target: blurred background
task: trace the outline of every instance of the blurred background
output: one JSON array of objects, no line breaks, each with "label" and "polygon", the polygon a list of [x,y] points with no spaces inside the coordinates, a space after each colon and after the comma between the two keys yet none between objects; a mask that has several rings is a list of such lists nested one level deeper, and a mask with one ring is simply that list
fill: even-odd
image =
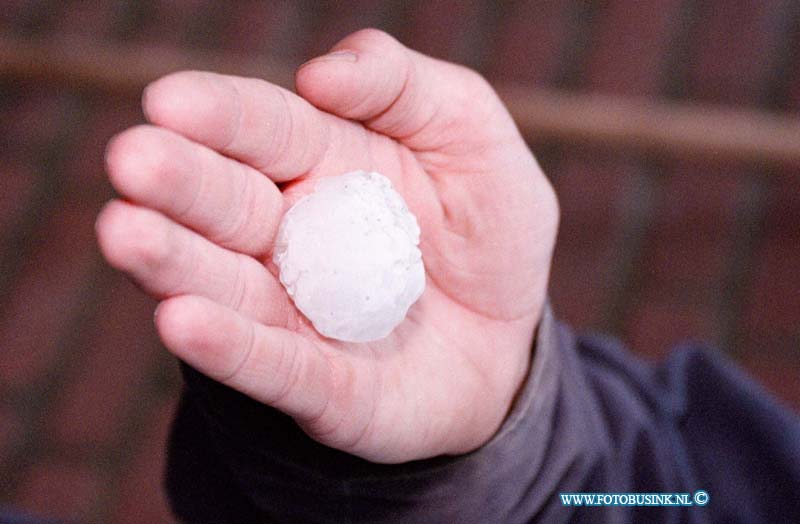
[{"label": "blurred background", "polygon": [[209,68],[259,76],[290,86],[292,69],[352,31],[367,26],[383,28],[418,50],[477,68],[498,86],[560,196],[563,218],[553,269],[551,296],[556,313],[579,330],[612,332],[645,358],[659,359],[681,340],[704,340],[730,355],[794,410],[800,409],[800,237],[800,2],[781,0],[702,1],[696,0],[491,1],[461,0],[323,2],[170,0],[66,1],[1,0],[0,15],[0,505],[87,522],[171,522],[160,484],[166,434],[180,386],[176,363],[162,350],[152,327],[153,302],[102,263],[93,237],[93,221],[101,205],[114,194],[103,173],[104,144],[115,133],[142,120],[138,96],[145,82],[177,68]]}]

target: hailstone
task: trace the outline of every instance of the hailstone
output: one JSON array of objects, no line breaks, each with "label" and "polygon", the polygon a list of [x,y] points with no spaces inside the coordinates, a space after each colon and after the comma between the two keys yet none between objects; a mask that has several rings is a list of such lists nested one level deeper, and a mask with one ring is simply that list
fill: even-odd
[{"label": "hailstone", "polygon": [[376,172],[355,171],[350,173],[320,179],[312,193],[303,197],[284,215],[279,228],[272,258],[278,267],[280,280],[297,307],[311,322],[316,330],[324,336],[348,342],[367,342],[385,337],[404,319],[409,308],[421,295],[425,286],[425,271],[419,247],[420,231],[416,218],[386,177]]}]

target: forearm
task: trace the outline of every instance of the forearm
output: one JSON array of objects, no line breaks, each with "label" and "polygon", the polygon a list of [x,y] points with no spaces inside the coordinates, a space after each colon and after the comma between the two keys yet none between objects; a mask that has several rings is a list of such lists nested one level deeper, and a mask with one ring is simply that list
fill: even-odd
[{"label": "forearm", "polygon": [[[677,352],[658,369],[645,365],[609,338],[576,338],[546,311],[538,328],[533,363],[522,389],[499,431],[484,446],[468,454],[393,465],[376,464],[324,446],[308,438],[288,417],[191,372],[184,406],[174,428],[170,457],[169,492],[177,512],[187,524],[242,522],[454,522],[477,523],[679,521],[712,522],[744,499],[740,522],[776,522],[800,509],[793,496],[800,488],[800,422],[726,361],[693,347]],[[691,493],[699,489],[708,490],[712,501],[707,507],[569,507],[561,504],[559,492]]]},{"label": "forearm", "polygon": [[[540,325],[536,339],[533,364],[509,414],[497,434],[484,446],[470,454],[454,457],[442,457],[396,465],[379,465],[322,445],[307,437],[289,417],[216,383],[186,368],[187,388],[173,434],[169,482],[170,495],[179,516],[191,524],[205,523],[210,511],[226,511],[223,521],[219,512],[209,522],[242,522],[247,514],[280,522],[421,522],[495,522],[498,515],[508,515],[504,522],[522,521],[521,516],[535,514],[536,497],[531,497],[530,488],[543,460],[548,441],[559,378],[556,326],[548,311]],[[202,495],[204,483],[223,486],[230,495],[218,497],[213,509],[203,509],[209,498]],[[225,499],[231,497],[236,504],[228,504]]]}]

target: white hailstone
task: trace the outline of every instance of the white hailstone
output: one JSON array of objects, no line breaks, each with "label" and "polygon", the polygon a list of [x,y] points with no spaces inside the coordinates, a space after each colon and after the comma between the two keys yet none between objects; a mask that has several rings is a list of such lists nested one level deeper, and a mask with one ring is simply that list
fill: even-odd
[{"label": "white hailstone", "polygon": [[386,337],[404,318],[409,308],[421,295],[425,286],[424,268],[419,245],[420,228],[414,216],[386,177],[376,172],[357,171],[338,176],[322,178],[317,184],[314,192],[300,199],[283,217],[277,237],[273,258],[280,271],[280,280],[298,308],[313,324],[316,330],[324,336],[348,342],[366,342]]}]

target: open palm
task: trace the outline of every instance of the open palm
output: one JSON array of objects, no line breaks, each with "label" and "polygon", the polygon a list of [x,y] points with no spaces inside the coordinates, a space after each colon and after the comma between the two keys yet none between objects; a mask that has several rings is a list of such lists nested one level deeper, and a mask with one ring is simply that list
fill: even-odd
[{"label": "open palm", "polygon": [[[305,64],[297,73],[298,96],[264,81],[196,72],[175,73],[148,87],[142,104],[151,125],[131,128],[111,141],[106,164],[113,184],[126,200],[113,201],[102,211],[97,224],[99,243],[109,263],[131,275],[146,291],[161,299],[156,325],[166,346],[180,358],[207,375],[291,415],[308,434],[323,443],[376,461],[396,462],[475,449],[489,439],[501,423],[529,366],[531,337],[542,311],[558,214],[554,194],[495,93],[476,73],[408,50],[384,33],[368,29],[345,38],[331,53]],[[426,290],[403,322],[386,339],[364,344],[343,343],[319,336],[290,302],[270,261],[272,243],[283,212],[314,187],[314,179],[360,169],[379,171],[390,179],[421,223],[421,252],[426,268]]]}]

